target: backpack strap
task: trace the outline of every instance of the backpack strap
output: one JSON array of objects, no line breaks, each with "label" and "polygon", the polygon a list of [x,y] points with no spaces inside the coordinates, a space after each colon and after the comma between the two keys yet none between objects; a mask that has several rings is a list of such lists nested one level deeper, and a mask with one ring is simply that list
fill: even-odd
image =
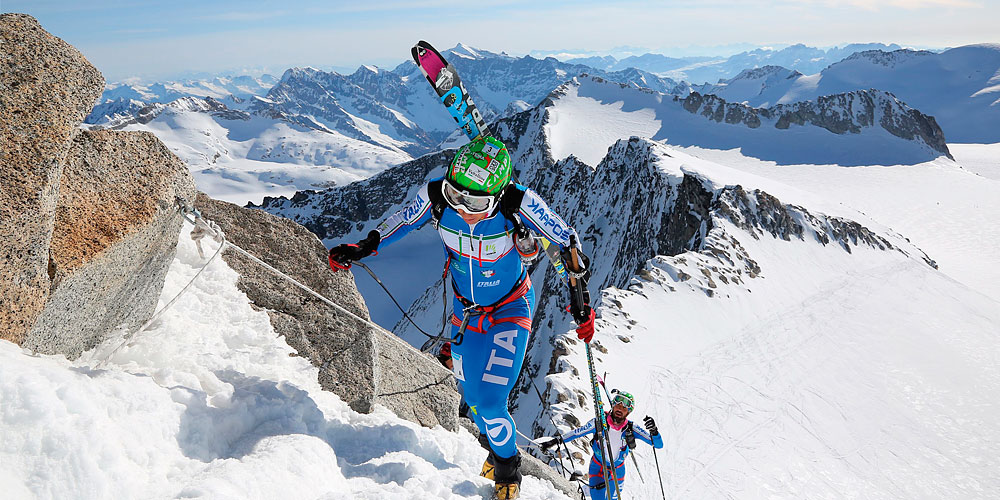
[{"label": "backpack strap", "polygon": [[517,214],[520,208],[524,195],[524,191],[518,189],[513,182],[506,187],[500,200],[500,212],[505,218],[513,224],[516,233],[522,237],[527,235],[527,228],[522,222]]},{"label": "backpack strap", "polygon": [[447,203],[442,192],[442,187],[443,179],[428,182],[428,194],[431,204],[431,210],[432,220],[436,229],[447,205]]}]

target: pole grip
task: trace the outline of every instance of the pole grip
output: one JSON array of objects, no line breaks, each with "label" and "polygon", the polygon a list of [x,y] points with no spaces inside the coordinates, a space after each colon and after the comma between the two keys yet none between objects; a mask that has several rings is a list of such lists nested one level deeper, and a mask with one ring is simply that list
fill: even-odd
[{"label": "pole grip", "polygon": [[[570,285],[573,291],[574,304],[579,310],[583,310],[585,305],[584,300],[584,293],[582,284],[578,279],[573,276],[573,273],[567,273],[569,276]],[[576,235],[570,235],[570,250],[571,262],[569,262],[569,268],[574,272],[582,271],[579,262],[579,257],[576,245]]]}]

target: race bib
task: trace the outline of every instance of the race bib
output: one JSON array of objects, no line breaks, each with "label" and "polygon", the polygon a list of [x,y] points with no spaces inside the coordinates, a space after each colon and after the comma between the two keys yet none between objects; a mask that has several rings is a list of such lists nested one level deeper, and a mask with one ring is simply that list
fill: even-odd
[{"label": "race bib", "polygon": [[453,373],[456,379],[460,381],[465,381],[464,375],[464,371],[462,361],[462,356],[452,351]]}]

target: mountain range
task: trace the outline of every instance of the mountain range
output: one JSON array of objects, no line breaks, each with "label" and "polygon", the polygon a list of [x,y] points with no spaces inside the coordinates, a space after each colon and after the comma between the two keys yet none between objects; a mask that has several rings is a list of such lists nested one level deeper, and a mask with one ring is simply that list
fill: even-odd
[{"label": "mountain range", "polygon": [[[871,145],[850,150],[836,146],[837,137],[800,144],[798,157],[779,147],[769,135],[791,127],[791,132],[776,135],[777,142],[793,137],[799,124],[826,126],[831,132],[858,131],[863,123],[877,123],[894,142],[898,137],[913,137],[931,151],[948,155],[944,141],[994,137],[993,78],[990,68],[995,51],[987,47],[966,47],[940,54],[906,51],[860,53],[812,77],[773,65],[746,70],[719,84],[694,86],[634,68],[607,71],[547,58],[519,58],[458,46],[444,53],[462,74],[476,102],[489,120],[514,114],[541,102],[555,88],[581,74],[656,92],[630,95],[628,106],[618,116],[632,132],[681,145],[734,148],[782,163],[794,163],[891,164],[919,162],[928,154],[909,147],[901,157],[895,147],[883,148],[870,133]],[[439,148],[457,146],[461,138],[415,66],[408,61],[391,70],[365,66],[348,75],[307,68],[291,68],[268,88],[269,79],[230,79],[111,88],[88,118],[91,127],[153,131],[193,167],[200,184],[218,186],[217,195],[235,202],[260,201],[265,195],[286,194],[357,180]],[[718,126],[708,126],[699,118],[698,133],[688,134],[679,124],[694,120],[694,116],[664,114],[657,129],[648,131],[650,121],[627,119],[628,113],[660,113],[682,108],[712,119]],[[218,96],[237,83],[243,91],[257,89],[256,94]],[[882,79],[874,89],[861,85],[870,74]],[[192,94],[164,103],[156,100],[186,92]],[[919,68],[896,74],[894,67],[907,68],[919,62]],[[893,68],[873,62],[881,58],[894,61]],[[783,49],[784,58],[804,48]],[[603,147],[591,142],[598,160]],[[731,134],[733,119],[744,124]],[[677,98],[680,107],[660,104]],[[941,126],[942,138],[929,117]],[[757,120],[767,125],[755,129]]]},{"label": "mountain range", "polygon": [[716,82],[721,79],[732,78],[744,70],[766,66],[780,66],[806,74],[813,74],[855,53],[870,50],[891,51],[901,49],[900,45],[892,44],[870,43],[864,44],[856,43],[843,46],[823,49],[796,44],[781,49],[761,48],[743,52],[727,57],[671,57],[660,54],[650,53],[618,59],[611,56],[601,56],[567,59],[567,62],[581,64],[608,71],[615,71],[630,68],[635,68],[651,72],[659,75],[700,84]]}]

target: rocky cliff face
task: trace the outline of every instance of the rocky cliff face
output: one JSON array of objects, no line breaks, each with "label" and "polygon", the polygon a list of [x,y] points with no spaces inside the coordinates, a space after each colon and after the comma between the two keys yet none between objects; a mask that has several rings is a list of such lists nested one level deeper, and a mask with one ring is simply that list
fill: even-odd
[{"label": "rocky cliff face", "polygon": [[[395,337],[351,318],[263,268],[243,255],[230,249],[223,253],[224,260],[240,274],[238,286],[255,306],[268,311],[274,329],[302,356],[319,368],[319,382],[323,388],[337,394],[359,412],[369,413],[379,404],[387,407],[399,416],[429,427],[440,425],[451,430],[457,429],[458,396],[453,376],[435,359],[421,354]],[[327,264],[326,249],[316,236],[290,220],[216,200],[200,194],[195,205],[207,219],[217,223],[232,242],[326,297],[330,298],[357,316],[368,320],[367,307],[357,290],[350,273],[331,273]]]},{"label": "rocky cliff face", "polygon": [[138,327],[152,314],[182,220],[174,205],[176,196],[194,196],[194,186],[185,166],[149,134],[83,133],[76,129],[101,91],[104,79],[73,47],[45,32],[31,16],[5,13],[0,20],[0,57],[7,69],[0,93],[3,132],[0,229],[5,255],[0,264],[0,321],[4,326],[0,337],[44,353],[61,353],[73,358],[102,340],[115,326]]},{"label": "rocky cliff face", "polygon": [[48,260],[60,179],[69,143],[76,131],[76,126],[88,112],[102,89],[103,78],[73,47],[44,31],[32,17],[16,14],[3,14],[0,18],[0,62],[5,70],[0,86],[0,165],[0,230],[4,243],[0,249],[0,296],[4,305],[0,310],[0,322],[5,326],[1,337],[20,343],[42,309],[49,292]]},{"label": "rocky cliff face", "polygon": [[181,222],[176,199],[192,198],[195,192],[192,179],[185,165],[150,133],[81,132],[70,144],[62,175],[49,254],[50,296],[22,345],[40,352],[65,354],[73,358],[103,340],[111,330],[121,327],[134,330],[143,324],[155,308],[167,269],[172,260]]}]

